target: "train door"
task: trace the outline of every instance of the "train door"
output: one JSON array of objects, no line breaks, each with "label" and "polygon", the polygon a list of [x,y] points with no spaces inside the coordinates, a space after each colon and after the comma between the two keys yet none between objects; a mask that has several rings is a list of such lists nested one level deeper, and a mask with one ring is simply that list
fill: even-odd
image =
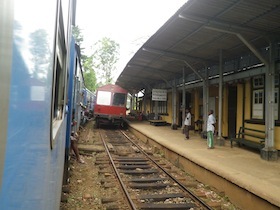
[{"label": "train door", "polygon": [[229,86],[228,104],[228,137],[232,137],[235,136],[236,130],[236,125],[237,107],[237,87],[235,86]]}]

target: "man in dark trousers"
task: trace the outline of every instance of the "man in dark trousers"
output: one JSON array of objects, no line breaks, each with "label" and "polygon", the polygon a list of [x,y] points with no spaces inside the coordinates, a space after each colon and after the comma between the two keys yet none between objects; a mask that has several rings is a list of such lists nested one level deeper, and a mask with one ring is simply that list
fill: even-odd
[{"label": "man in dark trousers", "polygon": [[186,116],[184,121],[184,125],[185,137],[187,139],[189,139],[189,132],[191,124],[191,114],[189,110],[190,109],[186,109]]}]

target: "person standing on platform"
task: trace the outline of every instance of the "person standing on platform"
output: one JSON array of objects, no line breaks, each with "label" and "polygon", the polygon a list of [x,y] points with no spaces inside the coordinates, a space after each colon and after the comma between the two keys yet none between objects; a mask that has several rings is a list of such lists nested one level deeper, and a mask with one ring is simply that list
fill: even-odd
[{"label": "person standing on platform", "polygon": [[208,149],[210,149],[214,148],[214,136],[215,126],[216,120],[213,114],[213,110],[211,110],[210,109],[208,118],[207,123],[207,143]]},{"label": "person standing on platform", "polygon": [[184,128],[185,138],[188,139],[189,139],[189,132],[191,124],[191,114],[189,110],[190,109],[186,109],[186,116],[184,122]]}]

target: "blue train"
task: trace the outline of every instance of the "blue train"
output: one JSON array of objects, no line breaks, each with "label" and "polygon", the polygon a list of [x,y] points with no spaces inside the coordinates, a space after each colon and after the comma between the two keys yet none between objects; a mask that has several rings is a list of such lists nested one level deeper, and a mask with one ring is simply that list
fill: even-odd
[{"label": "blue train", "polygon": [[84,100],[83,96],[84,84],[79,49],[71,35],[71,28],[74,23],[76,0],[63,0],[59,1],[51,0],[3,0],[0,4],[0,41],[1,45],[0,56],[0,93],[1,97],[0,104],[0,188],[0,210],[44,210],[50,210],[59,209],[60,204],[62,185],[68,181],[67,169],[68,165],[70,145],[71,120],[75,119],[78,123],[74,129],[78,129],[81,116],[81,111]]},{"label": "blue train", "polygon": [[89,118],[90,119],[93,118],[93,114],[95,102],[96,100],[96,96],[95,92],[93,92],[86,88],[84,88],[83,93],[83,103],[84,107],[86,107],[83,111],[81,116],[82,118],[81,122],[83,123],[83,124],[87,122]]}]

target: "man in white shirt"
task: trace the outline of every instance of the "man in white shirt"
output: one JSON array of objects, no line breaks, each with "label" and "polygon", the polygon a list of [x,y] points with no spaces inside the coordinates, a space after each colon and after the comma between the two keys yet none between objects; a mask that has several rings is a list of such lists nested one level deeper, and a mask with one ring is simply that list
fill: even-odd
[{"label": "man in white shirt", "polygon": [[186,109],[186,116],[184,122],[184,127],[185,135],[186,139],[189,139],[189,132],[191,124],[191,114],[189,110],[190,109]]},{"label": "man in white shirt", "polygon": [[207,123],[207,145],[209,149],[215,148],[214,147],[214,137],[213,135],[215,130],[215,126],[216,120],[213,114],[213,110],[211,110],[210,109],[208,118]]}]

